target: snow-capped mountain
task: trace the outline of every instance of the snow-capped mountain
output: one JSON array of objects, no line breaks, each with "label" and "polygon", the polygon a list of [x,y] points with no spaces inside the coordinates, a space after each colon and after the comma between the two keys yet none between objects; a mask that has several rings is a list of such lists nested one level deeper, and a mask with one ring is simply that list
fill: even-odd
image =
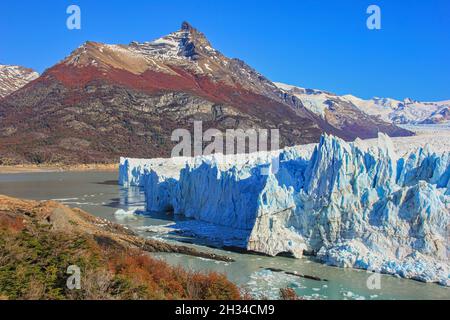
[{"label": "snow-capped mountain", "polygon": [[[150,77],[154,74],[169,78],[173,77],[183,82],[180,86],[193,87],[189,89],[202,89],[200,84],[190,84],[188,77],[207,78],[215,84],[226,85],[236,90],[247,91],[269,97],[281,103],[286,102],[276,86],[262,75],[239,59],[230,59],[212,47],[205,35],[194,28],[188,23],[184,21],[180,30],[150,42],[139,43],[134,41],[128,45],[111,45],[92,42],[88,42],[83,45],[62,62],[62,66],[81,68],[92,67],[105,73],[113,69],[130,72],[134,74],[149,78],[149,83],[141,85],[151,88],[156,87],[171,89],[176,88],[177,83],[157,83]],[[58,75],[51,69],[46,75]],[[84,83],[89,79],[83,79]]]},{"label": "snow-capped mountain", "polygon": [[171,140],[172,130],[179,128],[193,130],[193,120],[203,120],[204,130],[215,128],[220,130],[258,128],[271,129],[277,127],[280,131],[280,141],[282,146],[317,142],[324,131],[349,140],[374,137],[381,131],[393,136],[411,135],[408,131],[369,116],[356,109],[352,110],[354,117],[348,116],[344,122],[339,119],[332,121],[324,120],[304,106],[297,97],[280,89],[269,80],[241,60],[228,58],[212,47],[206,36],[185,22],[178,31],[150,42],[133,42],[127,45],[113,45],[87,41],[59,63],[45,71],[38,79],[0,102],[0,111],[3,125],[0,129],[0,158],[9,163],[24,162],[115,162],[118,156],[145,157],[169,156],[174,144]]},{"label": "snow-capped mountain", "polygon": [[324,91],[312,89],[307,89],[281,83],[274,83],[281,89],[294,95],[301,100],[304,106],[316,114],[326,119],[328,118],[329,113],[336,112],[336,105],[346,105],[350,104],[365,113],[372,116],[377,117],[383,121],[395,124],[438,124],[450,122],[450,100],[438,102],[423,102],[417,101],[407,98],[402,101],[389,98],[375,98],[366,100],[350,95],[339,96],[335,94]]},{"label": "snow-capped mountain", "polygon": [[395,131],[399,129],[392,124],[389,130],[388,123],[392,123],[388,120],[382,119],[378,116],[374,116],[364,111],[364,109],[360,108],[348,99],[325,91],[313,89],[307,89],[281,83],[275,83],[279,89],[286,93],[295,97],[299,100],[304,107],[322,119],[328,124],[346,131],[356,131],[360,132],[359,137],[368,138],[369,136],[363,134],[365,130],[377,130],[375,135],[379,132],[383,132],[387,133],[391,136],[396,136]]},{"label": "snow-capped mountain", "polygon": [[342,98],[349,100],[366,113],[382,118],[383,120],[398,124],[437,124],[450,122],[450,100],[438,102],[423,102],[417,101],[407,98],[402,101],[388,98],[375,98],[368,100],[364,100],[351,95],[347,95]]},{"label": "snow-capped mountain", "polygon": [[24,86],[33,80],[39,77],[39,74],[31,69],[19,66],[7,65],[0,65],[0,99],[16,91]]}]

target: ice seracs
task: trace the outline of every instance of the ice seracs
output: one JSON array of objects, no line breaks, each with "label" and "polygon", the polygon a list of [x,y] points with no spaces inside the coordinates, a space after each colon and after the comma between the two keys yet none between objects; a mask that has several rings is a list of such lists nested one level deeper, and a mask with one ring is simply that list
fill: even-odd
[{"label": "ice seracs", "polygon": [[[246,249],[271,255],[289,252],[296,257],[301,257],[304,252],[314,253],[324,262],[336,266],[368,269],[423,281],[449,285],[449,241],[450,205],[449,187],[450,173],[450,156],[448,152],[434,153],[430,150],[421,148],[404,157],[399,157],[389,137],[380,134],[377,144],[370,147],[361,142],[347,143],[337,137],[324,135],[312,153],[293,148],[263,157],[239,155],[231,159],[220,155],[192,159],[184,158],[164,160],[143,160],[123,159],[121,165],[121,182],[144,186],[148,210],[164,211],[169,210],[181,215],[241,231],[247,237]],[[280,157],[279,171],[273,172],[261,169],[270,167],[272,157]]]}]

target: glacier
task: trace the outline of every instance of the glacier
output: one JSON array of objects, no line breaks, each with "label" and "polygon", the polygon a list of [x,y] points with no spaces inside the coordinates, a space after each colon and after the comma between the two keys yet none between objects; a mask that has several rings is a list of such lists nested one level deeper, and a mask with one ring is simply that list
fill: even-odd
[{"label": "glacier", "polygon": [[429,146],[417,148],[401,156],[397,155],[393,142],[388,136],[381,133],[375,143],[369,144],[361,140],[349,143],[333,136],[323,135],[318,145],[298,146],[276,151],[242,155],[215,155],[192,158],[148,159],[121,158],[119,170],[120,185],[144,187],[147,210],[172,213],[234,230],[242,234],[244,249],[273,256],[286,252],[300,259],[305,253],[314,255],[322,262],[334,266],[364,269],[446,286],[450,285],[449,247],[450,199],[450,151],[436,152]]}]

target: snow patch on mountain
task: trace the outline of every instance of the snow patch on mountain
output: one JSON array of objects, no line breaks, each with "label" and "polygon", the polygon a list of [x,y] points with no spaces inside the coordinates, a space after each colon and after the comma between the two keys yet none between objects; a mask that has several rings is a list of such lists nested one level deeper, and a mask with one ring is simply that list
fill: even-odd
[{"label": "snow patch on mountain", "polygon": [[[435,153],[430,147],[416,149],[403,156],[397,155],[395,145],[389,137],[381,134],[376,143],[359,140],[349,144],[338,138],[324,135],[315,149],[298,147],[274,152],[229,157],[217,155],[207,157],[146,160],[122,159],[120,167],[120,183],[126,185],[139,185],[145,188],[147,209],[153,211],[170,211],[191,218],[239,231],[246,236],[245,249],[272,255],[288,252],[299,258],[305,252],[313,252],[324,262],[336,266],[368,269],[423,281],[449,285],[449,275],[450,171],[450,152]],[[280,159],[278,170],[272,172],[274,158]]]},{"label": "snow patch on mountain", "polygon": [[30,69],[19,66],[7,65],[0,65],[0,99],[16,91],[35,79],[39,77],[38,73]]},{"label": "snow patch on mountain", "polygon": [[275,83],[276,86],[284,91],[293,95],[299,99],[302,103],[304,107],[325,119],[325,111],[329,109],[331,105],[330,101],[338,96],[327,92],[313,89],[306,89],[284,84],[280,83]]}]

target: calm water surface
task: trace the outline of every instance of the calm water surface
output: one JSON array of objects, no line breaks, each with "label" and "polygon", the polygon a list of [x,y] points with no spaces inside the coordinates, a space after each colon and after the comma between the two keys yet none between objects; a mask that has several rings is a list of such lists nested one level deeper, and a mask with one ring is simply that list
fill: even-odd
[{"label": "calm water surface", "polygon": [[[450,289],[432,284],[426,284],[385,275],[381,275],[381,290],[368,290],[366,283],[370,274],[364,271],[335,268],[323,265],[308,259],[294,259],[282,257],[268,257],[256,255],[235,253],[212,248],[210,243],[171,233],[148,232],[147,227],[164,226],[173,222],[173,219],[163,214],[145,212],[145,201],[143,193],[139,188],[126,189],[117,185],[117,174],[110,172],[55,172],[46,173],[0,174],[0,194],[23,198],[39,200],[57,200],[71,207],[78,207],[95,215],[129,227],[145,237],[152,237],[171,242],[194,242],[188,245],[198,247],[202,250],[228,255],[237,261],[231,263],[227,263],[175,254],[157,254],[156,256],[174,265],[180,265],[188,269],[202,271],[207,270],[223,272],[233,281],[258,297],[277,298],[279,289],[288,286],[295,289],[297,293],[305,297],[325,299],[450,299]],[[273,268],[315,276],[329,281],[316,281],[266,269]]]}]

